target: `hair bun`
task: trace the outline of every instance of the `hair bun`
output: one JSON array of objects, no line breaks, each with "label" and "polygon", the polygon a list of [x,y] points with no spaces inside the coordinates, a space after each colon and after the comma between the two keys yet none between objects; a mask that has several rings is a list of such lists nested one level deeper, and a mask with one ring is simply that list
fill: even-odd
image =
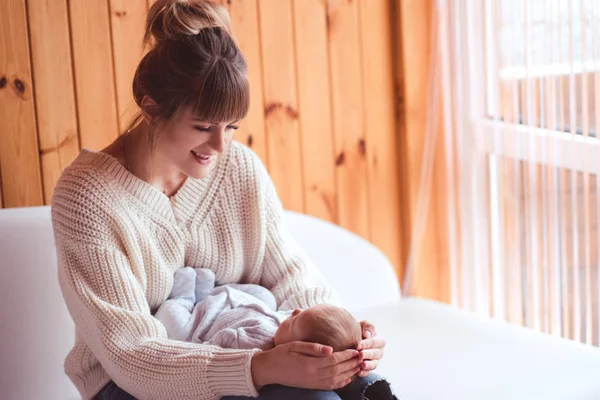
[{"label": "hair bun", "polygon": [[225,8],[220,4],[204,0],[157,0],[149,10],[146,25],[146,30],[143,43],[148,44],[152,36],[156,43],[167,40],[177,40],[183,37],[198,35],[203,29],[212,28],[219,28],[231,34],[231,27],[229,14]]}]

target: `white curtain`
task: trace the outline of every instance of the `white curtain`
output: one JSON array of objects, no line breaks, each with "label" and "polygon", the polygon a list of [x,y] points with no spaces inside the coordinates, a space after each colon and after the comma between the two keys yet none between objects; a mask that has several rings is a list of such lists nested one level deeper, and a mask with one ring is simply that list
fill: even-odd
[{"label": "white curtain", "polygon": [[449,199],[447,209],[450,243],[450,266],[452,302],[460,307],[542,331],[596,345],[600,343],[599,209],[600,142],[596,137],[600,123],[600,73],[600,0],[443,0],[437,2],[434,18],[435,34],[430,95],[432,99],[442,97],[443,131],[436,131],[435,110],[430,113],[422,178],[423,206],[418,214],[413,240],[418,240],[427,199],[431,194],[431,172],[435,145],[444,146]]}]

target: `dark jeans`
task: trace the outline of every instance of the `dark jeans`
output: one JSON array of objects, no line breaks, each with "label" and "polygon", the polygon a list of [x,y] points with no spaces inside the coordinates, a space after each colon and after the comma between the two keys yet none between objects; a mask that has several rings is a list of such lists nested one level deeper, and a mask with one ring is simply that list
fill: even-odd
[{"label": "dark jeans", "polygon": [[[395,399],[390,388],[388,383],[382,378],[372,372],[369,376],[362,378],[357,378],[345,387],[336,391],[324,391],[296,388],[279,385],[270,385],[266,386],[260,390],[260,396],[257,398],[241,396],[226,396],[221,398],[221,400],[244,400],[248,399],[271,400],[279,399],[290,400],[367,400],[390,400]],[[94,397],[94,400],[135,400],[135,398],[118,387],[115,383],[111,381]]]}]

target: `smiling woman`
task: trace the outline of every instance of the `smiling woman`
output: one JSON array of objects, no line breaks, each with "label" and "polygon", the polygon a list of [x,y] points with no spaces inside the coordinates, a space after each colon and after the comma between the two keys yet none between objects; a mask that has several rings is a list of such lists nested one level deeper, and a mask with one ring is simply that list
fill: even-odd
[{"label": "smiling woman", "polygon": [[[129,130],[112,144],[103,150],[117,159],[128,170],[139,178],[151,183],[169,197],[175,194],[188,176],[197,179],[203,179],[208,175],[214,166],[217,159],[231,143],[238,121],[230,122],[204,122],[192,114],[191,109],[184,109],[176,119],[165,123],[156,122],[148,117],[133,128]],[[156,104],[146,96],[142,101],[143,105],[156,108]],[[155,130],[155,125],[161,125],[159,137]]]},{"label": "smiling woman", "polygon": [[249,108],[249,84],[246,76],[247,68],[244,58],[231,36],[230,19],[225,9],[208,2],[190,4],[175,2],[159,2],[159,6],[152,7],[148,14],[144,45],[153,47],[138,64],[133,81],[134,100],[141,110],[125,134],[103,150],[116,158],[133,174],[157,187],[164,193],[172,197],[182,185],[188,175],[199,180],[207,176],[217,157],[231,142],[236,125],[247,113]]},{"label": "smiling woman", "polygon": [[234,131],[249,110],[249,90],[245,60],[231,35],[228,15],[223,6],[204,0],[157,0],[149,10],[144,41],[152,47],[138,65],[133,82],[133,94],[140,113],[126,132],[101,151],[84,150],[63,173],[56,186],[51,203],[61,289],[78,333],[76,344],[65,360],[65,370],[85,399],[162,398],[214,400],[229,396],[257,397],[276,387],[282,398],[303,398],[310,393],[317,399],[340,399],[333,390],[345,387],[355,375],[352,390],[359,394],[382,380],[372,373],[383,355],[384,340],[375,336],[375,327],[363,320],[360,325],[362,340],[353,348],[334,352],[331,346],[301,341],[285,343],[268,350],[220,347],[174,340],[153,313],[170,295],[175,271],[187,266],[212,270],[219,285],[253,283],[272,291],[278,312],[338,302],[338,297],[304,253],[293,244],[282,224],[283,208],[263,163],[249,148],[232,141]]}]

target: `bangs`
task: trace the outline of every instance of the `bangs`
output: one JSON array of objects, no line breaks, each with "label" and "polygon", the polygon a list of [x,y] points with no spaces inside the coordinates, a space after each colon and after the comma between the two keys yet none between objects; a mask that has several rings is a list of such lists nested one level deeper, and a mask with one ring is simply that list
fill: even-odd
[{"label": "bangs", "polygon": [[237,121],[242,119],[247,115],[250,101],[249,86],[245,72],[235,68],[231,63],[226,63],[221,59],[216,62],[207,75],[205,81],[201,85],[198,92],[199,97],[190,101],[189,105],[194,116],[204,121],[215,122],[222,122]]}]

